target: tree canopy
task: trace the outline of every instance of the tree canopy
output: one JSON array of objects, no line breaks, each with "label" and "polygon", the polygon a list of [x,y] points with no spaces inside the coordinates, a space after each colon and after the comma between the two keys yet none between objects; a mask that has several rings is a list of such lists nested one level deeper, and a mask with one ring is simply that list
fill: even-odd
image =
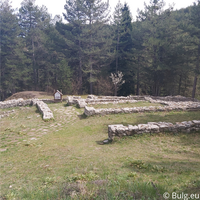
[{"label": "tree canopy", "polygon": [[[149,4],[144,4],[144,8],[138,12],[136,21],[132,20],[130,9],[127,3],[122,4],[119,0],[113,13],[110,13],[109,1],[97,0],[67,0],[64,6],[65,12],[62,14],[64,19],[58,16],[53,19],[45,6],[41,7],[35,4],[35,0],[23,0],[18,11],[14,10],[11,6],[9,1],[0,1],[0,100],[3,100],[15,92],[26,90],[36,90],[52,92],[59,89],[65,94],[79,94],[114,95],[138,95],[140,94],[160,96],[173,95],[181,95],[199,98],[200,94],[200,84],[198,80],[200,72],[200,0],[196,1],[192,6],[175,11],[172,6],[166,8],[164,0],[150,0]],[[117,88],[113,83],[112,74],[123,74],[123,84],[118,84]]]}]

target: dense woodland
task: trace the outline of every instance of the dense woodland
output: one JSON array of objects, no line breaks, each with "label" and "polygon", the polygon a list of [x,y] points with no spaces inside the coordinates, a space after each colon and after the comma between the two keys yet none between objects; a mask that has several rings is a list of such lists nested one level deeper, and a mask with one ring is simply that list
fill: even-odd
[{"label": "dense woodland", "polygon": [[[62,90],[63,94],[68,94],[125,95],[153,95],[157,96],[174,95],[180,95],[189,96],[194,98],[200,96],[200,84],[198,80],[199,73],[200,47],[200,0],[196,2],[191,6],[187,8],[179,10],[173,10],[173,7],[164,8],[165,3],[161,0],[151,0],[142,10],[138,10],[137,20],[132,20],[129,6],[126,3],[122,5],[119,1],[116,7],[114,13],[110,13],[109,4],[101,0],[66,0],[65,9],[65,13],[61,14],[64,17],[57,16],[52,19],[51,15],[45,6],[40,7],[36,5],[34,0],[26,0],[22,1],[20,10],[16,10],[12,7],[8,0],[0,3],[0,100],[3,100],[12,94],[19,91],[29,90],[53,92],[56,88]],[[121,79],[115,85],[113,80],[111,74],[117,78]],[[117,76],[121,74],[120,78]]]}]

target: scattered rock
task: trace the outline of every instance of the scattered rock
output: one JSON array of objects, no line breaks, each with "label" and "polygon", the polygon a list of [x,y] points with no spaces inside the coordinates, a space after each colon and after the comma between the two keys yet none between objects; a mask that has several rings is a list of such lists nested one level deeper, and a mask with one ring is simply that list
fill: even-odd
[{"label": "scattered rock", "polygon": [[104,141],[103,139],[103,144],[108,144],[112,142],[113,141],[109,139],[105,139]]},{"label": "scattered rock", "polygon": [[29,140],[36,140],[38,139],[34,137]]},{"label": "scattered rock", "polygon": [[0,149],[0,152],[4,152],[8,150],[7,149]]}]

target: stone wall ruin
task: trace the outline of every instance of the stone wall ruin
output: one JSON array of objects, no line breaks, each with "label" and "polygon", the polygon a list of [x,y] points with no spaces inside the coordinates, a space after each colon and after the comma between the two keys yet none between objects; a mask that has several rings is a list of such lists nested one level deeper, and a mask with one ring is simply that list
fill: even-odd
[{"label": "stone wall ruin", "polygon": [[43,119],[44,120],[49,120],[54,118],[52,111],[50,110],[47,104],[40,100],[33,100],[33,105],[35,104],[40,112],[42,113]]},{"label": "stone wall ruin", "polygon": [[[16,99],[7,101],[0,102],[0,107],[1,109],[8,108],[16,107],[21,106],[27,106],[36,105],[38,109],[42,114],[44,120],[54,119],[53,115],[52,111],[51,111],[46,103],[44,103],[44,101],[49,103],[53,101],[51,100],[46,100],[32,99],[25,100],[21,98],[20,99]],[[0,117],[1,119],[2,117],[2,116]]]},{"label": "stone wall ruin", "polygon": [[[80,108],[84,108],[84,113],[86,116],[99,115],[103,115],[123,113],[132,113],[149,112],[153,112],[174,111],[172,110],[181,111],[195,111],[200,110],[200,102],[195,99],[178,96],[157,97],[149,96],[139,96],[117,97],[109,97],[111,96],[103,97],[97,97],[93,95],[89,95],[85,100],[80,97],[71,97],[71,105],[76,104]],[[194,120],[192,121],[177,122],[174,124],[167,122],[148,122],[147,124],[143,124],[123,126],[122,124],[110,125],[108,127],[108,136],[109,140],[113,140],[115,136],[123,137],[121,136],[129,136],[137,134],[148,133],[152,134],[162,132],[185,132],[189,133],[193,131],[200,131],[200,120]],[[131,102],[132,103],[139,101],[147,101],[151,103],[156,103],[164,105],[162,106],[136,107],[130,108],[119,108],[121,107],[115,109],[111,108],[101,109],[96,109],[93,107],[89,107],[88,105],[96,104],[121,103]]]},{"label": "stone wall ruin", "polygon": [[15,99],[6,101],[0,102],[0,107],[1,109],[8,108],[16,107],[21,106],[27,106],[32,104],[32,100],[31,99],[25,100],[21,98],[19,99]]},{"label": "stone wall ruin", "polygon": [[[129,113],[152,112],[157,112],[177,110],[190,111],[196,110],[200,110],[200,102],[197,100],[189,98],[179,96],[173,97],[172,96],[166,97],[138,96],[119,97],[115,96],[103,96],[97,97],[93,95],[88,95],[87,99],[83,99],[79,96],[69,96],[67,99],[68,105],[76,105],[81,108],[84,108],[84,112],[86,116],[98,115],[102,115],[124,113]],[[125,136],[144,133],[153,133],[169,131],[174,132],[180,132],[178,131],[187,132],[196,131],[200,130],[200,121],[196,120],[186,122],[178,122],[175,124],[164,122],[149,122],[145,124],[123,126],[122,124],[118,125],[108,125],[108,135],[109,139],[113,139],[114,136]],[[20,106],[36,105],[38,109],[42,114],[44,120],[54,119],[53,114],[46,103],[53,103],[53,100],[45,99],[47,100],[31,99],[25,100],[21,99],[12,100],[0,102],[0,108],[8,108]],[[163,106],[136,107],[130,108],[120,108],[115,109],[111,108],[103,109],[95,109],[94,107],[90,107],[87,105],[100,104],[105,104],[112,103],[114,104],[130,102],[133,103],[140,101],[147,101],[153,103],[159,103],[163,105]],[[0,117],[1,118],[10,114],[8,113],[3,113]]]},{"label": "stone wall ruin", "polygon": [[151,133],[151,134],[155,133],[164,132],[184,132],[189,133],[193,131],[199,131],[200,129],[200,120],[192,120],[194,121],[189,121],[177,122],[174,124],[167,122],[148,122],[147,124],[143,124],[123,126],[122,124],[110,125],[108,127],[108,136],[109,140],[113,140],[115,136],[121,137],[124,136],[130,136],[138,134],[147,133]]},{"label": "stone wall ruin", "polygon": [[148,101],[152,103],[159,103],[165,105],[163,106],[155,106],[141,107],[123,108],[112,108],[100,109],[96,109],[93,107],[89,107],[85,106],[84,112],[86,116],[99,115],[117,114],[122,113],[132,113],[151,112],[162,112],[167,111],[167,112],[175,110],[184,111],[200,110],[200,102],[188,101],[177,102],[169,101],[154,100],[149,97],[150,98],[146,98],[146,101]]}]

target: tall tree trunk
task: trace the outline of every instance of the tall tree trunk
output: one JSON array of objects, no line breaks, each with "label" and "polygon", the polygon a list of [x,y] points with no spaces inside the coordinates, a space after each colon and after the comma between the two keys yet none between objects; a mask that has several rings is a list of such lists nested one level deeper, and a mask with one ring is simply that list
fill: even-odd
[{"label": "tall tree trunk", "polygon": [[192,94],[192,98],[195,98],[196,91],[196,87],[198,78],[196,74],[194,78],[193,89]]},{"label": "tall tree trunk", "polygon": [[114,85],[114,90],[115,88],[114,95],[115,96],[117,96],[117,85]]},{"label": "tall tree trunk", "polygon": [[182,75],[181,73],[179,80],[178,93],[179,96],[181,92],[182,80]]},{"label": "tall tree trunk", "polygon": [[90,57],[89,61],[90,67],[90,82],[89,80],[90,84],[90,94],[93,94],[93,85],[92,81],[93,83],[92,77],[93,79],[92,74],[93,69],[92,62],[92,57],[91,53],[92,49],[92,32],[91,34],[92,30],[92,17],[90,12],[90,19],[89,23],[90,27],[90,42],[89,47],[90,45],[89,49],[90,47]]},{"label": "tall tree trunk", "polygon": [[0,57],[0,101],[4,100],[3,99],[3,94],[2,96],[3,91],[2,84],[2,69],[1,56]]},{"label": "tall tree trunk", "polygon": [[37,74],[35,64],[36,63],[35,60],[35,50],[33,38],[32,39],[32,48],[33,54],[32,52],[32,57],[33,61],[32,59],[33,67],[33,73],[34,85],[34,89],[36,92],[37,86]]},{"label": "tall tree trunk", "polygon": [[81,49],[80,51],[81,47],[81,44],[79,39],[79,94],[82,95],[83,94],[82,81],[82,62]]},{"label": "tall tree trunk", "polygon": [[117,38],[118,36],[117,41],[117,47],[116,51],[117,49],[116,56],[116,70],[115,70],[117,74],[118,68],[118,63],[119,59],[118,55],[119,45],[119,26],[118,28],[118,34]]},{"label": "tall tree trunk", "polygon": [[153,71],[154,75],[154,80],[153,95],[156,96],[157,96],[158,87],[158,83],[157,68],[157,58],[156,54],[157,50],[157,46],[155,45],[153,45],[153,53],[154,51],[153,58],[153,67],[154,73]]},{"label": "tall tree trunk", "polygon": [[93,88],[92,77],[92,73],[90,73],[90,94],[93,94]]},{"label": "tall tree trunk", "polygon": [[197,83],[199,71],[199,67],[200,55],[200,38],[199,40],[198,51],[197,58],[197,62],[195,70],[195,74],[194,81],[193,85],[192,98],[195,98],[196,90]]},{"label": "tall tree trunk", "polygon": [[92,73],[93,69],[92,62],[92,55],[90,55],[90,61],[89,59],[90,67],[90,82],[89,80],[90,84],[90,94],[93,94],[93,78]]},{"label": "tall tree trunk", "polygon": [[92,62],[92,55],[90,55],[89,64],[90,62],[90,79],[89,77],[90,81],[89,80],[90,84],[90,94],[93,94],[93,79],[92,81],[93,78],[92,73],[93,69]]},{"label": "tall tree trunk", "polygon": [[137,84],[136,95],[139,95],[140,91],[139,93],[140,87],[140,73],[139,60],[139,55],[138,57],[138,62],[137,75]]},{"label": "tall tree trunk", "polygon": [[83,89],[82,86],[83,88],[82,83],[82,60],[80,60],[79,63],[79,94],[82,95],[83,93]]}]

